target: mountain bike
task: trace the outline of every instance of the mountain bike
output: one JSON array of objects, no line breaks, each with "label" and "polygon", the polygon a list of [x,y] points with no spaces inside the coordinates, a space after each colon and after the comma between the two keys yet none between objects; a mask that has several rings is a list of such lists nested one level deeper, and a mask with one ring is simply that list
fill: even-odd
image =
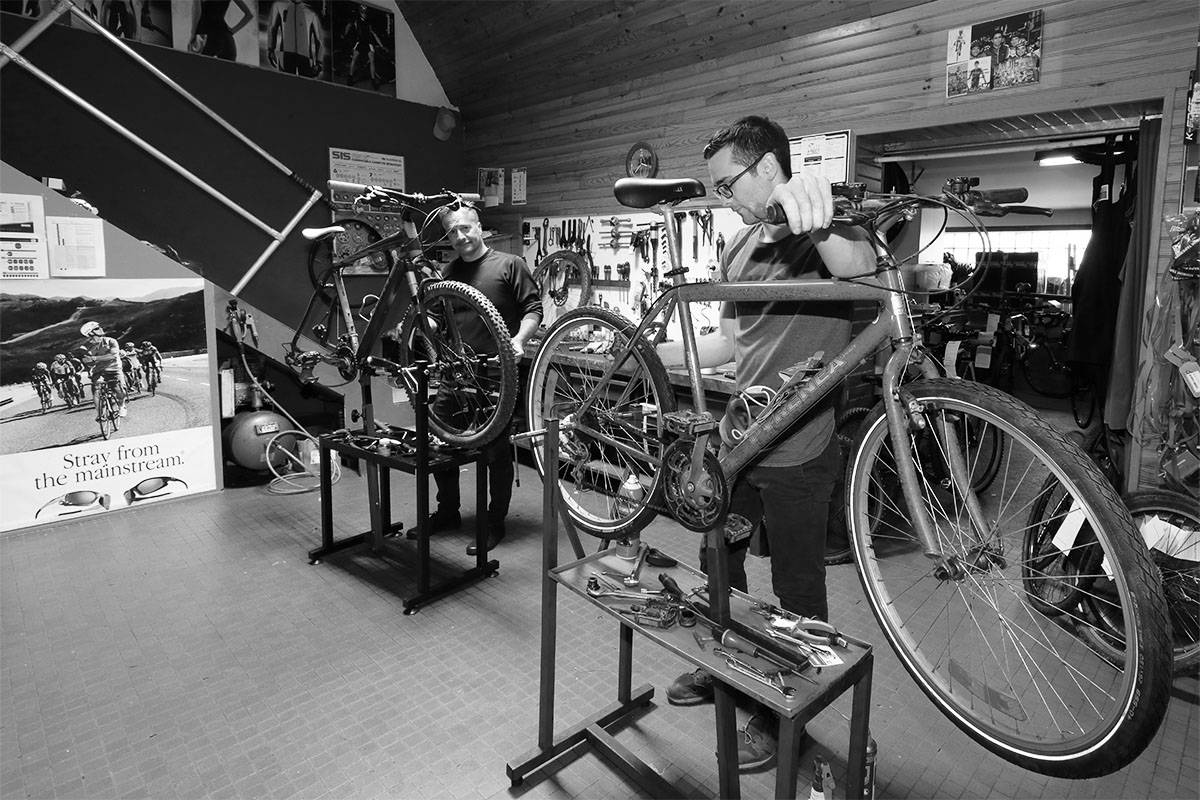
[{"label": "mountain bike", "polygon": [[[1006,760],[1049,776],[1089,777],[1107,774],[1131,762],[1153,737],[1165,713],[1170,679],[1169,629],[1159,578],[1128,511],[1086,455],[1025,404],[994,388],[943,376],[920,355],[898,260],[879,234],[895,216],[921,209],[957,215],[986,237],[980,216],[1024,211],[1025,190],[980,191],[966,178],[950,180],[941,195],[873,194],[860,184],[838,187],[836,224],[859,225],[873,234],[879,254],[875,272],[853,279],[688,284],[678,270],[638,325],[606,309],[573,309],[548,330],[533,361],[526,399],[527,425],[534,432],[555,416],[561,421],[559,471],[542,479],[555,481],[562,507],[577,528],[602,539],[633,536],[661,512],[693,531],[717,530],[725,521],[731,487],[740,473],[878,348],[891,344],[880,401],[859,427],[846,468],[844,504],[857,571],[873,614],[902,663],[931,701],[965,733]],[[646,336],[666,307],[677,302],[687,364],[698,363],[689,303],[700,301],[801,301],[867,300],[879,305],[879,315],[839,354],[828,354],[814,375],[797,370],[747,428],[736,445],[717,452],[717,422],[709,410],[697,368],[689,369],[692,409],[678,410],[663,364]],[[1029,505],[1048,476],[1071,498],[1070,512],[1089,525],[1110,572],[1111,602],[1124,620],[1121,660],[1097,653],[1078,632],[1084,621],[1043,610],[1027,588],[1023,555]],[[671,265],[679,270],[679,236],[671,215],[675,203],[705,195],[702,183],[689,179],[623,179],[614,186],[618,202],[634,208],[657,207],[664,219]],[[1006,447],[997,473],[980,492],[976,485],[992,428]],[[898,379],[914,360],[925,378],[906,384]]]},{"label": "mountain bike", "polygon": [[[327,254],[329,263],[314,270],[317,285],[296,335],[285,347],[285,362],[299,373],[302,383],[316,382],[313,370],[320,363],[332,365],[347,382],[374,372],[367,360],[382,337],[388,316],[404,289],[410,301],[400,323],[392,333],[399,347],[399,378],[404,380],[410,400],[416,405],[415,363],[426,362],[429,388],[427,403],[431,431],[447,443],[461,447],[481,447],[507,429],[515,408],[518,385],[516,356],[505,323],[496,308],[480,291],[464,283],[440,279],[423,250],[421,232],[408,217],[397,232],[344,250],[335,246],[348,230],[341,224],[301,231],[314,245],[314,251]],[[443,209],[478,200],[478,196],[445,191],[430,196],[387,188],[330,181],[330,190],[356,195],[355,208],[368,207],[420,216],[426,229]],[[360,263],[370,263],[374,271],[387,276],[379,295],[368,295],[355,310],[345,285],[345,271]],[[322,349],[306,351],[300,347],[300,338],[308,329]],[[420,205],[441,204],[429,212],[421,212]],[[358,320],[366,325],[360,335]]]},{"label": "mountain bike", "polygon": [[119,428],[120,413],[120,403],[108,380],[103,377],[94,384],[96,393],[96,407],[97,413],[96,420],[100,428],[101,436],[106,439]]}]

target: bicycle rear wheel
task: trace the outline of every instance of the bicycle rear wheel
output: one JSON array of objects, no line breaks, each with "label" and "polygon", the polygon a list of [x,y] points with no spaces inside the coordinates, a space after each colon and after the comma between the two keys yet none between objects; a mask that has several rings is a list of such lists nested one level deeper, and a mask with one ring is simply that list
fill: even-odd
[{"label": "bicycle rear wheel", "polygon": [[[559,444],[559,472],[556,478],[562,505],[577,528],[606,540],[635,534],[652,520],[660,503],[666,413],[675,411],[675,398],[656,352],[644,339],[629,346],[636,327],[618,313],[587,306],[567,313],[549,329],[533,361],[526,404],[527,428],[541,429],[553,415],[563,421]],[[536,467],[545,481],[542,444],[535,440],[533,451]],[[610,382],[601,385],[601,378],[617,357],[627,353]],[[584,352],[595,348],[604,352]]]},{"label": "bicycle rear wheel", "polygon": [[[895,493],[895,461],[881,403],[864,425],[847,477],[852,543],[866,596],[892,647],[927,696],[964,732],[1006,760],[1043,774],[1077,778],[1105,775],[1131,762],[1154,736],[1165,711],[1171,674],[1167,622],[1158,575],[1129,515],[1087,456],[1020,402],[992,388],[950,380],[932,380],[909,385],[924,425],[909,427],[922,504],[933,521],[937,542],[953,568],[948,572],[926,556],[905,502]],[[1110,598],[1126,620],[1122,661],[1102,657],[1081,638],[1088,621],[1078,612],[1047,614],[1027,591],[1025,545],[1029,509],[1048,480],[1054,480],[1070,498],[1059,528],[1058,547],[1069,553],[1085,539],[1104,568],[1080,581],[1108,579],[1114,589]],[[953,454],[951,432],[983,425],[999,429],[1008,446],[1000,472],[984,492],[967,494],[958,490],[961,481],[930,479],[947,471],[944,463]],[[980,516],[970,515],[971,498],[977,498]]]},{"label": "bicycle rear wheel", "polygon": [[[429,425],[434,433],[449,444],[466,448],[478,448],[492,441],[510,425],[517,401],[518,387],[518,366],[506,325],[493,304],[477,289],[458,281],[433,281],[422,286],[420,302],[410,303],[400,326],[400,353],[402,366],[410,368],[419,360],[428,363],[428,395],[426,399]],[[416,403],[411,384],[410,401]],[[433,322],[433,327],[425,327],[424,322]]]}]

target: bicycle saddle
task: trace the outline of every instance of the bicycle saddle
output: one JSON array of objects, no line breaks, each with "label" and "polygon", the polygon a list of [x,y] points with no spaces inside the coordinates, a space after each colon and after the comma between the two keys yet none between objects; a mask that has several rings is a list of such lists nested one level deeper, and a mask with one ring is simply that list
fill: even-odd
[{"label": "bicycle saddle", "polygon": [[647,208],[664,202],[676,202],[705,196],[705,187],[699,180],[691,179],[621,178],[614,185],[614,195],[622,205],[634,208]]},{"label": "bicycle saddle", "polygon": [[306,228],[302,229],[301,234],[305,239],[312,240],[316,240],[329,235],[345,232],[345,228],[341,225],[332,225],[330,226],[315,228]]}]

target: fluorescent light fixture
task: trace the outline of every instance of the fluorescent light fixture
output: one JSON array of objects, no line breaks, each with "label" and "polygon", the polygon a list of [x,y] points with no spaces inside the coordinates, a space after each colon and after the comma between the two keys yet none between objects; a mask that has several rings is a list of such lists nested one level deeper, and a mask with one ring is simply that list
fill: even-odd
[{"label": "fluorescent light fixture", "polygon": [[1044,167],[1061,166],[1065,165],[1082,163],[1075,156],[1068,152],[1051,152],[1049,153],[1038,153],[1036,157],[1038,162],[1039,166]]}]

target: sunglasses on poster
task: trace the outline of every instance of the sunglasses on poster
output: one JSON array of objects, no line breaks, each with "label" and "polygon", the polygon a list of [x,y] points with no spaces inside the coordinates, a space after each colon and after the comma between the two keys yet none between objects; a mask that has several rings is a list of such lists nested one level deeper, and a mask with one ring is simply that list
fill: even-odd
[{"label": "sunglasses on poster", "polygon": [[90,490],[77,490],[63,495],[52,500],[41,507],[35,514],[35,519],[40,517],[45,511],[47,516],[60,517],[76,515],[98,510],[108,510],[110,506],[110,496]]},{"label": "sunglasses on poster", "polygon": [[187,489],[188,485],[185,480],[166,476],[160,476],[144,479],[123,494],[128,504],[132,504],[138,501],[153,499],[169,496],[175,493],[174,489],[169,486],[173,483],[182,484],[182,489]]}]

